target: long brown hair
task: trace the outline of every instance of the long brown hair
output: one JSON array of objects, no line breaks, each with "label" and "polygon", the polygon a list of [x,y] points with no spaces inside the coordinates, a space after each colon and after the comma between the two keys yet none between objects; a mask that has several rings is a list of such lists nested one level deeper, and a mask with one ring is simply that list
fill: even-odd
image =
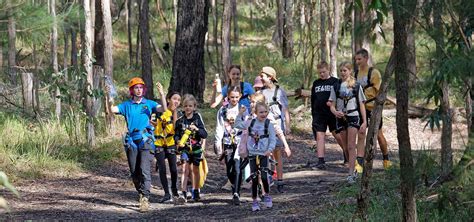
[{"label": "long brown hair", "polygon": [[231,64],[226,71],[227,71],[226,74],[227,76],[226,77],[228,80],[227,85],[229,85],[230,87],[231,83],[231,78],[229,76],[230,71],[235,68],[239,70],[240,71],[240,75],[242,75],[241,65],[240,67],[240,65],[232,64]]}]

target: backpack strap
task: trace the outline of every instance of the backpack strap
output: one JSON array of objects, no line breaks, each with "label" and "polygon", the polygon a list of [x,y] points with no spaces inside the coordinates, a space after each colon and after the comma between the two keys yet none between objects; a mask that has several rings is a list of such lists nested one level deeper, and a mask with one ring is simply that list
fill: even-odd
[{"label": "backpack strap", "polygon": [[342,82],[341,78],[340,80],[339,78],[338,80],[333,86],[334,91],[336,96],[336,98],[341,98],[340,95],[340,90]]},{"label": "backpack strap", "polygon": [[252,129],[255,124],[256,120],[257,119],[252,119],[250,125],[248,129],[248,134],[251,135],[252,133]]},{"label": "backpack strap", "polygon": [[374,67],[369,67],[367,78],[367,84],[364,88],[364,90],[368,88],[373,86],[373,83],[371,83],[371,79],[373,68]]},{"label": "backpack strap", "polygon": [[261,136],[259,137],[262,138],[269,137],[268,126],[269,128],[270,121],[269,119],[265,119],[264,128],[264,134]]},{"label": "backpack strap", "polygon": [[279,104],[279,102],[277,100],[277,96],[279,88],[279,84],[278,86],[277,84],[274,92],[274,95],[272,96],[272,100],[268,105],[268,106],[272,106],[277,104],[281,110],[281,104]]}]

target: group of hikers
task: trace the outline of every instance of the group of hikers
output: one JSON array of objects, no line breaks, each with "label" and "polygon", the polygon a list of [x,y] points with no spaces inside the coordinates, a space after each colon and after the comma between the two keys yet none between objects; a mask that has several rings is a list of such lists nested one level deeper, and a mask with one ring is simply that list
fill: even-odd
[{"label": "group of hikers", "polygon": [[[210,107],[215,108],[222,104],[217,112],[214,151],[225,164],[227,177],[231,187],[233,205],[240,205],[240,191],[244,180],[251,184],[252,211],[260,211],[259,197],[266,208],[271,208],[273,204],[269,186],[275,185],[277,192],[284,192],[282,152],[291,157],[291,151],[285,136],[291,133],[287,93],[278,85],[277,73],[274,68],[267,66],[263,67],[256,78],[253,85],[240,79],[242,73],[240,65],[231,65],[227,72],[229,81],[220,89],[217,79],[213,85],[213,101]],[[203,165],[205,161],[204,150],[208,133],[201,115],[197,110],[197,101],[194,96],[189,94],[181,95],[177,92],[170,92],[165,96],[161,83],[156,84],[161,100],[161,104],[145,98],[146,89],[144,81],[137,77],[130,79],[128,85],[131,99],[111,108],[111,112],[125,116],[128,131],[123,139],[132,180],[139,195],[139,209],[143,212],[148,211],[150,194],[152,165],[155,158],[162,187],[165,193],[161,203],[172,202],[183,205],[189,199],[200,201],[200,189],[203,184]],[[380,72],[368,65],[369,54],[364,48],[356,52],[355,61],[357,68],[355,73],[351,63],[345,61],[339,66],[340,79],[330,76],[328,63],[322,61],[316,66],[320,77],[315,80],[311,89],[311,109],[313,134],[316,141],[318,161],[315,168],[325,169],[325,139],[327,127],[343,150],[344,162],[348,169],[347,182],[356,183],[358,173],[362,173],[366,129],[373,105],[373,100],[379,91],[381,80]],[[389,167],[387,144],[381,129],[382,122],[379,127],[378,140],[382,150],[385,168]],[[166,161],[167,159],[171,180],[170,190],[167,177]],[[182,166],[180,187],[178,187],[178,166]],[[192,181],[191,189],[188,189],[188,180]]]}]

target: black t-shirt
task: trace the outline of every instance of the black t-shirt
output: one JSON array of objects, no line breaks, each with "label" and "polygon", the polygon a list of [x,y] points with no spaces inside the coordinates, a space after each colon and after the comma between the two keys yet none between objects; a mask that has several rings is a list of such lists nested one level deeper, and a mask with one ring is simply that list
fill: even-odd
[{"label": "black t-shirt", "polygon": [[312,115],[329,115],[329,116],[333,115],[330,110],[330,106],[329,108],[326,103],[327,103],[330,96],[331,91],[334,85],[335,84],[339,81],[336,77],[331,77],[327,79],[318,79],[313,82],[313,85],[311,89],[311,101]]}]

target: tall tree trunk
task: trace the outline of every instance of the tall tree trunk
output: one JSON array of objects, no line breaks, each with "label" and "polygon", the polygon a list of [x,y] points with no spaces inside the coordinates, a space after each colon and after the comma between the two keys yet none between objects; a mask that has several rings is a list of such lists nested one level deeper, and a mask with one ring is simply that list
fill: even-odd
[{"label": "tall tree trunk", "polygon": [[177,91],[182,94],[187,93],[193,94],[199,102],[203,102],[203,95],[205,84],[204,53],[205,35],[207,31],[209,7],[209,2],[206,0],[193,0],[195,1],[187,2],[179,1],[178,6],[178,17],[176,33],[176,43],[173,58],[173,63],[172,74],[169,91]]},{"label": "tall tree trunk", "polygon": [[215,48],[217,70],[221,70],[222,69],[220,60],[221,54],[219,53],[218,36],[219,36],[218,27],[219,19],[218,14],[218,10],[219,8],[217,4],[217,0],[212,0],[211,3],[213,10],[212,16],[213,18],[213,44]]},{"label": "tall tree trunk", "polygon": [[93,52],[94,50],[94,56],[95,60],[94,64],[100,66],[104,68],[105,59],[104,50],[105,39],[104,38],[104,18],[102,6],[102,1],[105,1],[103,0],[95,0],[95,10],[94,14],[95,16],[94,27],[95,25],[94,32],[94,42],[93,40],[94,47]]},{"label": "tall tree trunk", "polygon": [[[444,179],[451,173],[453,164],[452,149],[451,145],[452,141],[452,111],[450,107],[449,98],[449,85],[447,79],[447,75],[444,75],[440,87],[442,91],[441,106],[442,123],[441,142],[441,174]],[[436,55],[437,60],[435,64],[435,69],[440,70],[442,62],[445,57],[443,51],[445,46],[444,39],[444,25],[442,21],[442,16],[444,4],[442,1],[433,1],[433,26],[436,27],[435,30]]]},{"label": "tall tree trunk", "polygon": [[33,85],[33,107],[35,114],[39,114],[40,110],[39,95],[38,96],[39,84],[39,78],[37,77],[39,72],[37,58],[37,54],[36,45],[34,42],[33,45],[32,58],[34,66]]},{"label": "tall tree trunk", "polygon": [[129,65],[127,66],[131,67],[133,64],[133,55],[132,36],[132,27],[131,23],[132,15],[132,1],[134,0],[126,0],[126,14],[127,32],[128,47],[129,61]]},{"label": "tall tree trunk", "polygon": [[[16,76],[16,33],[15,20],[13,16],[10,12],[11,11],[7,10],[8,20],[8,46],[9,44],[8,51],[8,70],[10,81],[12,85],[17,85]],[[11,4],[10,0],[6,3],[9,5]]]},{"label": "tall tree trunk", "polygon": [[105,75],[110,76],[111,79],[113,79],[113,39],[112,24],[110,6],[110,0],[101,0],[102,5],[101,6],[103,13],[102,12],[103,17],[104,31],[104,69]]},{"label": "tall tree trunk", "polygon": [[233,30],[233,44],[236,46],[240,45],[239,44],[239,34],[238,19],[237,2],[237,0],[231,0],[232,8],[232,12]]},{"label": "tall tree trunk", "polygon": [[71,66],[73,66],[77,71],[78,65],[78,60],[77,53],[78,55],[77,46],[77,33],[74,27],[73,27],[70,29],[71,33]]},{"label": "tall tree trunk", "polygon": [[3,49],[4,45],[2,44],[0,44],[0,72],[3,72]]},{"label": "tall tree trunk", "polygon": [[148,19],[149,11],[149,0],[141,0],[140,19],[139,26],[140,30],[141,42],[141,51],[142,73],[142,77],[145,82],[147,90],[146,97],[150,99],[154,97],[154,87],[152,75],[152,69],[151,48],[150,44],[149,23],[149,17]]},{"label": "tall tree trunk", "polygon": [[[353,23],[352,36],[352,58],[354,58],[357,51],[362,48],[366,49],[369,53],[369,65],[373,65],[372,60],[369,38],[371,32],[370,27],[371,12],[368,10],[368,6],[372,0],[361,0],[360,2],[362,5],[357,4],[358,1],[354,1],[355,6],[353,12],[353,17],[352,19]],[[358,66],[354,66],[355,68]]]},{"label": "tall tree trunk", "polygon": [[232,62],[231,49],[231,34],[230,29],[231,31],[231,25],[232,7],[231,0],[224,0],[224,5],[222,27],[222,40],[221,38],[222,46],[222,63],[224,77],[228,75],[225,75],[228,69]]},{"label": "tall tree trunk", "polygon": [[412,53],[410,48],[415,42],[407,43],[414,40],[413,36],[409,34],[414,26],[413,18],[417,16],[415,14],[417,1],[407,0],[400,1],[398,0],[392,0],[394,15],[394,47],[393,49],[396,53],[395,81],[396,85],[397,108],[396,111],[397,137],[399,145],[400,169],[400,184],[402,200],[402,221],[417,221],[417,215],[415,197],[415,172],[411,148],[408,121],[409,77],[410,74],[416,73],[416,61],[415,57],[406,55]]},{"label": "tall tree trunk", "polygon": [[[92,42],[94,33],[93,32],[93,25],[91,17],[95,12],[91,10],[91,6],[89,1],[85,0],[83,3],[84,12],[85,20],[85,31],[83,47],[84,54],[84,58],[83,62],[84,68],[87,74],[87,91],[91,92],[93,84],[93,80],[92,59],[93,61],[92,50],[93,44]],[[96,142],[95,137],[95,130],[93,116],[93,97],[87,92],[86,108],[86,112],[88,117],[87,120],[87,139],[89,147],[94,147]]]},{"label": "tall tree trunk", "polygon": [[320,56],[320,60],[323,61],[328,61],[328,55],[327,48],[328,50],[326,32],[328,31],[327,20],[328,15],[327,14],[328,0],[320,0],[320,7],[321,5],[320,12],[320,52],[321,52]]},{"label": "tall tree trunk", "polygon": [[[50,0],[50,11],[51,15],[53,18],[53,24],[51,36],[51,59],[53,71],[54,74],[57,75],[59,71],[57,53],[58,55],[57,42],[58,37],[57,28],[56,7],[56,5],[55,0]],[[61,97],[59,85],[57,86],[55,90],[55,104],[56,106],[55,111],[56,117],[59,121],[61,114],[61,102],[60,95]]]},{"label": "tall tree trunk", "polygon": [[372,176],[373,161],[374,155],[374,151],[377,145],[377,141],[378,127],[380,123],[382,115],[383,105],[386,98],[388,86],[388,81],[394,71],[396,63],[396,55],[395,50],[392,50],[391,54],[384,73],[382,77],[382,82],[379,93],[375,101],[375,106],[372,112],[371,117],[371,121],[369,121],[366,139],[365,150],[365,160],[364,169],[361,182],[361,189],[357,199],[358,207],[357,205],[359,215],[363,220],[367,221],[368,217],[367,211],[368,212],[370,193],[370,179]]},{"label": "tall tree trunk", "polygon": [[68,38],[69,34],[69,30],[70,28],[65,25],[64,28],[63,34],[64,34],[63,38],[64,42],[63,64],[63,68],[66,80],[68,79],[68,63],[69,45]]},{"label": "tall tree trunk", "polygon": [[[110,8],[110,0],[101,0],[101,4],[103,21],[104,33],[103,31],[104,37],[104,76],[108,76],[109,80],[113,80],[113,39],[112,24]],[[110,112],[106,112],[106,122],[109,129],[112,129],[114,118],[114,114]],[[108,101],[107,104],[111,103],[109,96],[105,96]],[[97,112],[94,109],[93,112],[94,118]],[[94,79],[94,85],[98,85]],[[98,105],[94,105],[95,108]],[[96,79],[98,78],[93,78]]]},{"label": "tall tree trunk", "polygon": [[33,94],[34,88],[33,73],[27,72],[22,72],[21,75],[22,88],[23,106],[26,113],[28,114],[33,111],[34,105],[33,106],[34,101]]},{"label": "tall tree trunk", "polygon": [[291,58],[293,55],[293,11],[293,0],[284,0],[283,11],[284,15],[283,16],[283,25],[282,52],[282,56],[285,58]]},{"label": "tall tree trunk", "polygon": [[283,34],[283,10],[284,12],[283,5],[283,1],[286,1],[284,0],[275,0],[277,6],[275,24],[275,29],[272,35],[272,42],[277,46],[281,46],[282,42]]},{"label": "tall tree trunk", "polygon": [[340,24],[340,0],[333,0],[333,9],[334,17],[333,21],[334,21],[331,39],[330,48],[330,71],[331,75],[337,77],[337,56],[338,36]]}]

